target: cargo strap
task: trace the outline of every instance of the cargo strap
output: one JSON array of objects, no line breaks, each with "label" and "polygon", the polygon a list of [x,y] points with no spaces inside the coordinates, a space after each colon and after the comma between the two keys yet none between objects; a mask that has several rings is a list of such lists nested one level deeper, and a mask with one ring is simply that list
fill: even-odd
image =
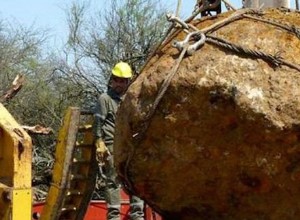
[{"label": "cargo strap", "polygon": [[95,149],[93,141],[92,126],[91,127],[92,114],[88,112],[83,112],[78,108],[69,108],[65,116],[62,128],[60,129],[56,149],[55,162],[53,172],[53,179],[47,198],[46,203],[43,209],[40,219],[55,220],[61,219],[76,220],[84,219],[84,216],[89,204],[94,189],[97,170],[97,165],[95,155]]}]

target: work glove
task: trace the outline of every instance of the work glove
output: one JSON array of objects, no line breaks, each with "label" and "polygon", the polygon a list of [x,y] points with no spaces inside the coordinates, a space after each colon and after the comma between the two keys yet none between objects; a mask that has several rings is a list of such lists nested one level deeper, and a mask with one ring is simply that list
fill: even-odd
[{"label": "work glove", "polygon": [[108,149],[105,144],[101,138],[97,139],[95,143],[96,149],[96,155],[98,162],[103,163],[105,162],[105,158],[109,155],[109,153]]}]

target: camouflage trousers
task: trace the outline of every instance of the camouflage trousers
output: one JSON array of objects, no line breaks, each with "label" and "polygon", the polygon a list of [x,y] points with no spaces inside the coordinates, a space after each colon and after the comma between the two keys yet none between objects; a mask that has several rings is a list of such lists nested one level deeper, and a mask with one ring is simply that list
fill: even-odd
[{"label": "camouflage trousers", "polygon": [[[121,185],[117,177],[116,169],[115,169],[113,160],[113,156],[111,156],[106,166],[104,172],[105,177],[106,175],[105,184],[105,197],[107,204],[107,220],[120,220],[120,214],[121,202],[120,193]],[[144,220],[144,202],[139,198],[135,196],[130,196],[130,219],[133,220]]]}]

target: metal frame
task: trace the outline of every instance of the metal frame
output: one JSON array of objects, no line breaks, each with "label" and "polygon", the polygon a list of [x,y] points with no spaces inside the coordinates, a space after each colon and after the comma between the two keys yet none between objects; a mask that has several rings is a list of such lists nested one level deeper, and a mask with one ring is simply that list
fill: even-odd
[{"label": "metal frame", "polygon": [[30,137],[22,128],[0,102],[0,180],[0,193],[1,197],[0,202],[0,219],[6,220],[31,220],[32,200],[31,178],[32,148],[32,142]]}]

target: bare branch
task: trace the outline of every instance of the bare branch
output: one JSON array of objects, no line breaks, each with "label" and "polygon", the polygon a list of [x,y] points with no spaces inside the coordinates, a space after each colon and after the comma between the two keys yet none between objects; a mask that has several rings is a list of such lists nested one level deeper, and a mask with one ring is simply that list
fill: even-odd
[{"label": "bare branch", "polygon": [[21,127],[30,133],[36,134],[47,135],[53,132],[53,129],[48,127],[44,127],[40,125],[30,126],[26,126],[24,125]]},{"label": "bare branch", "polygon": [[13,98],[19,91],[22,87],[25,80],[25,79],[24,75],[18,74],[13,81],[10,88],[5,92],[4,93],[0,98],[0,102],[6,102]]}]

